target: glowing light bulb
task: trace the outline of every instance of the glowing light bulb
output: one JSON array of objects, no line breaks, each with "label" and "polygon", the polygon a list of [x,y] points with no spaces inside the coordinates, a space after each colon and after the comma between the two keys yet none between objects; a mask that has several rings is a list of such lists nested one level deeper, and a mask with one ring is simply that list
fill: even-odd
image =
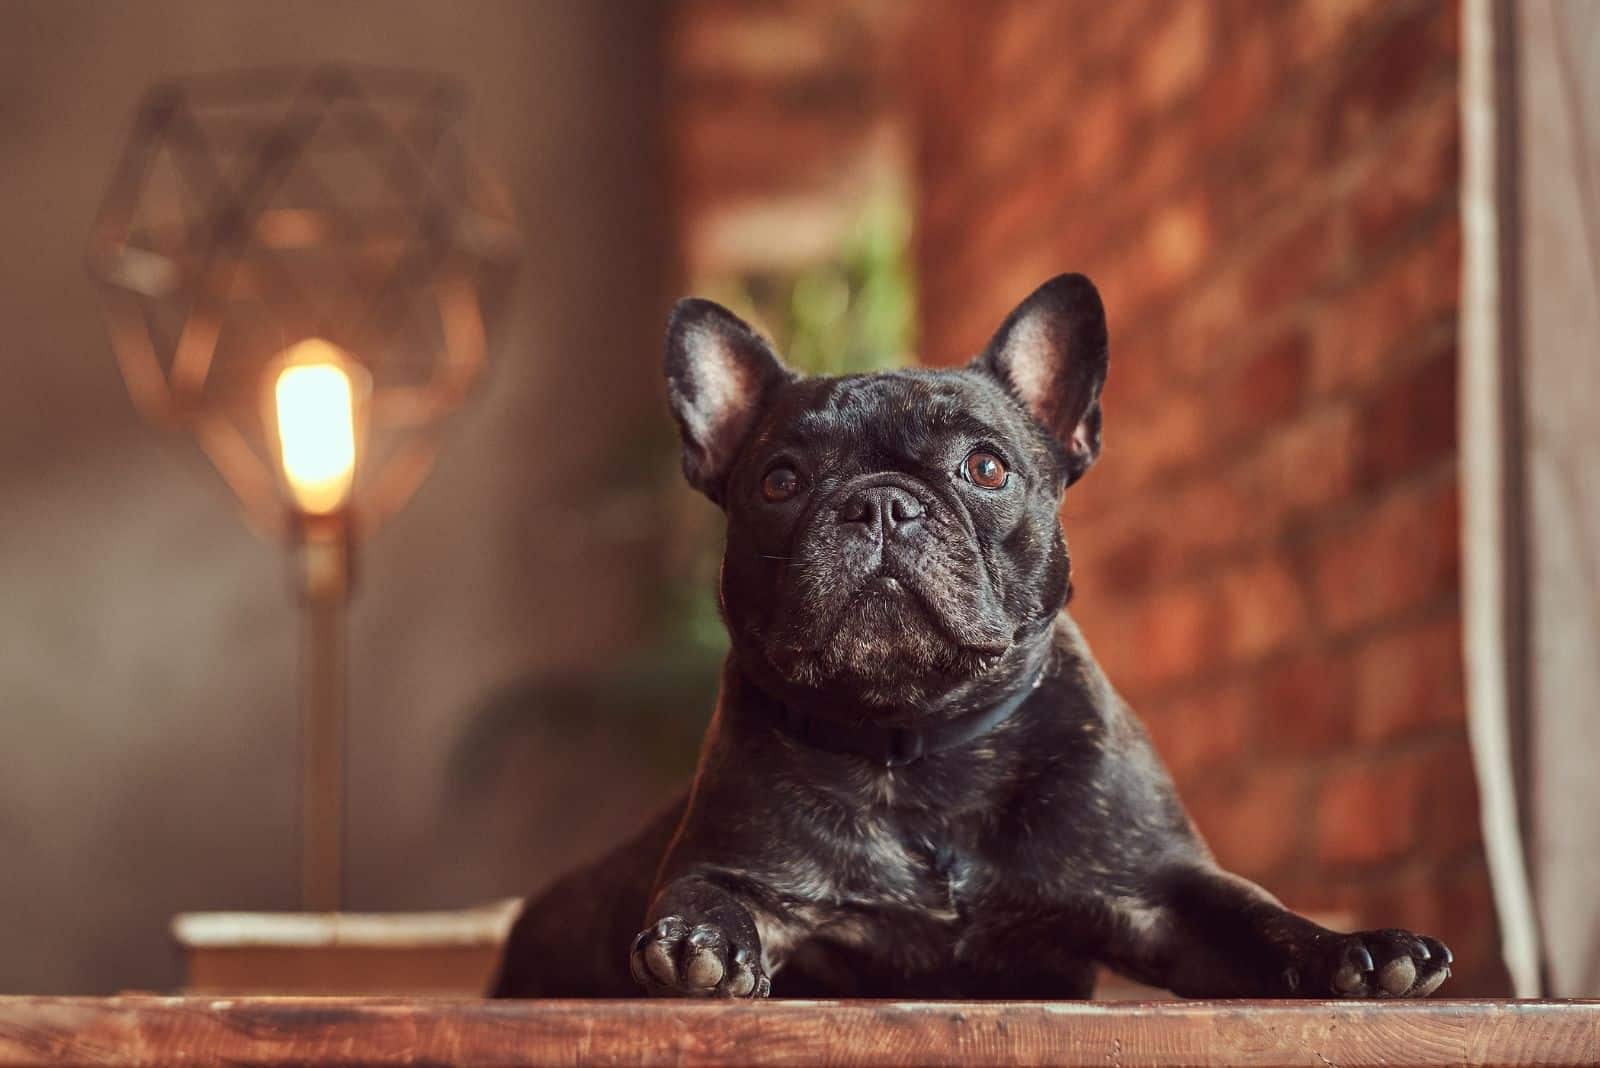
[{"label": "glowing light bulb", "polygon": [[281,459],[284,476],[298,506],[307,513],[325,515],[339,510],[347,503],[353,483],[356,455],[355,392],[343,353],[329,342],[311,338],[289,349],[273,387]]}]

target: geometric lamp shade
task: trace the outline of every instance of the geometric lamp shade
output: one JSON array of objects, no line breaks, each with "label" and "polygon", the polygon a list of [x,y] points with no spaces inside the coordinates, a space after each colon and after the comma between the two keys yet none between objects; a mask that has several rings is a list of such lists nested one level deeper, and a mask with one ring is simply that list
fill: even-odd
[{"label": "geometric lamp shade", "polygon": [[261,532],[282,534],[290,520],[270,405],[274,378],[291,354],[318,345],[354,365],[364,385],[360,457],[347,513],[361,535],[369,534],[409,498],[432,464],[442,422],[460,405],[484,368],[487,323],[506,292],[517,260],[518,236],[508,198],[470,149],[465,89],[451,79],[420,72],[324,66],[196,77],[161,84],[147,91],[90,239],[89,265],[100,286],[115,353],[131,396],[147,419],[193,432]]}]

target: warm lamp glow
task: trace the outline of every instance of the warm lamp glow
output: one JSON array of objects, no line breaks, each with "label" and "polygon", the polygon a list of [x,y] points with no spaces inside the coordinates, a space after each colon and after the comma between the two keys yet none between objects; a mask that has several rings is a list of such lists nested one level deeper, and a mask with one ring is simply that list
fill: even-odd
[{"label": "warm lamp glow", "polygon": [[355,393],[342,353],[334,345],[316,338],[296,344],[285,356],[285,364],[274,382],[275,411],[282,467],[288,485],[299,507],[307,513],[324,515],[339,511],[347,502],[352,487],[356,457]]}]

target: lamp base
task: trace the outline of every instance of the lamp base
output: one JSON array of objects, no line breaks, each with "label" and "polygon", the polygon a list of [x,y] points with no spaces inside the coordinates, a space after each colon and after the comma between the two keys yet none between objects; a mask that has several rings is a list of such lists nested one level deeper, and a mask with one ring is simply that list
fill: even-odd
[{"label": "lamp base", "polygon": [[422,995],[480,997],[490,988],[504,940],[523,902],[511,899],[474,908],[444,912],[323,914],[212,912],[183,914],[174,918],[171,931],[185,958],[184,993],[212,995]]}]

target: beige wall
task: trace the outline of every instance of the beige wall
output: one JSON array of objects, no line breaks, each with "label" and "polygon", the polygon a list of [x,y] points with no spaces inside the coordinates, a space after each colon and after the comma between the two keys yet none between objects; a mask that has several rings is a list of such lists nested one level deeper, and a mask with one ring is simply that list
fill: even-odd
[{"label": "beige wall", "polygon": [[358,908],[448,905],[514,892],[636,819],[641,799],[625,789],[599,799],[565,796],[559,819],[539,807],[565,779],[532,773],[540,792],[469,807],[456,802],[445,764],[477,701],[528,672],[593,665],[630,638],[642,607],[638,546],[595,526],[556,474],[602,464],[612,431],[658,417],[657,346],[667,287],[655,153],[655,14],[643,3],[105,3],[4,0],[0,12],[0,430],[0,992],[91,992],[172,986],[178,974],[164,931],[169,914],[186,908],[290,908],[296,903],[296,623],[281,554],[248,534],[218,480],[190,443],[163,438],[137,421],[116,372],[81,258],[84,240],[139,90],[155,77],[236,66],[334,59],[428,67],[461,74],[477,95],[479,137],[509,179],[527,231],[528,251],[487,386],[457,425],[429,484],[365,555],[353,628],[350,903]]}]

